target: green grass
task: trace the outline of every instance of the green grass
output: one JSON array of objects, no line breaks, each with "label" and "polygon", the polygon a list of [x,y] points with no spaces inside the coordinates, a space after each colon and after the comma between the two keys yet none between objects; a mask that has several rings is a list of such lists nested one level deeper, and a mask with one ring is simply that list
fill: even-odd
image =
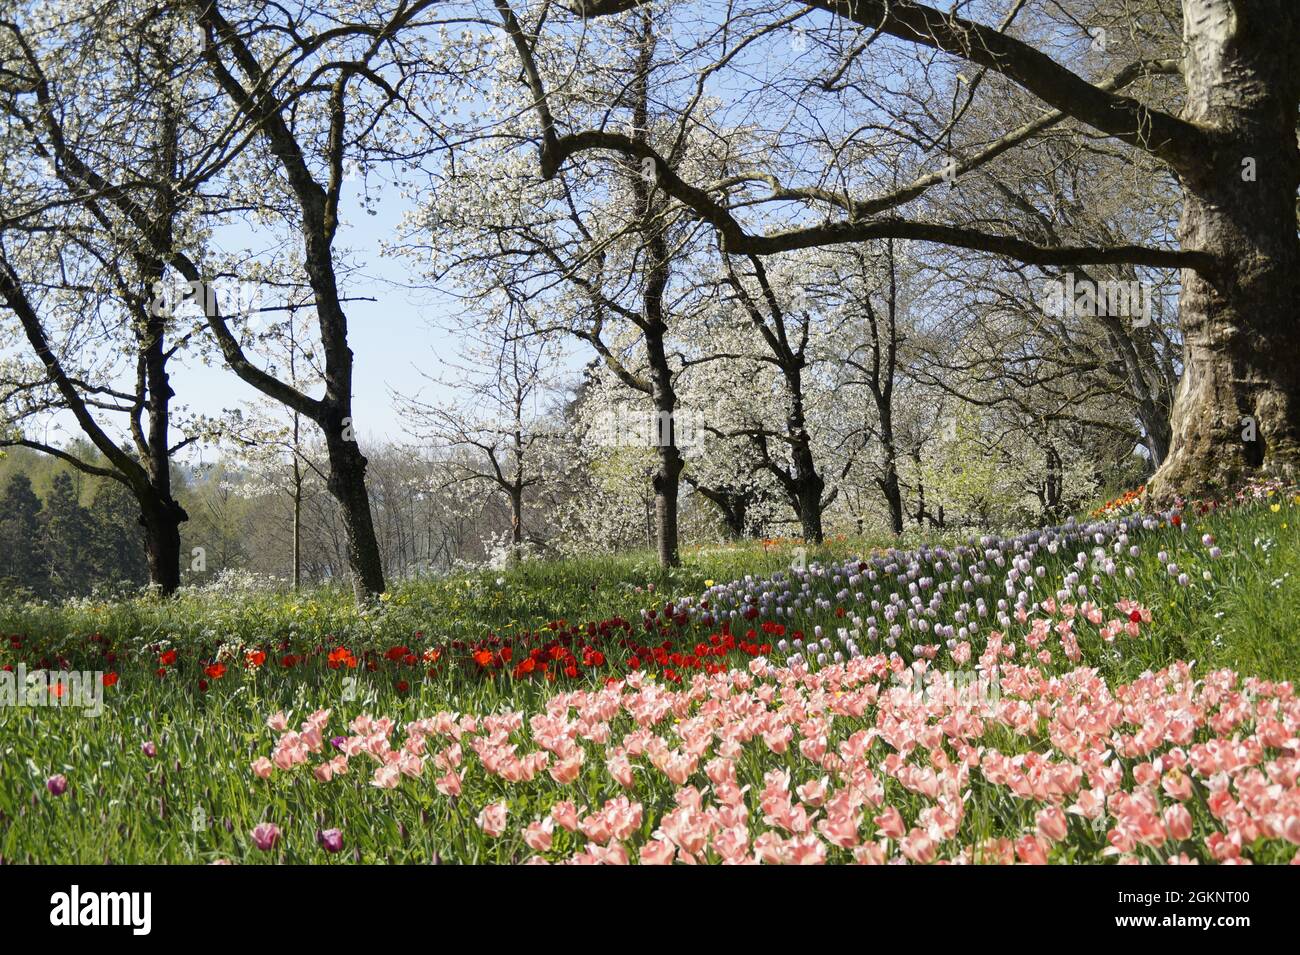
[{"label": "green grass", "polygon": [[[447,799],[433,790],[433,770],[390,791],[377,790],[358,771],[324,786],[300,772],[258,781],[248,769],[251,759],[268,754],[274,737],[263,724],[269,712],[291,709],[296,720],[316,708],[334,708],[332,731],[359,712],[390,715],[400,724],[442,709],[484,714],[517,707],[531,714],[556,689],[544,683],[478,678],[461,671],[418,682],[401,695],[388,675],[310,666],[287,672],[233,670],[206,693],[197,692],[194,678],[157,680],[147,646],[162,639],[183,650],[236,639],[250,645],[283,639],[302,647],[334,637],[354,648],[383,648],[399,643],[422,646],[528,628],[559,618],[579,623],[619,615],[639,620],[639,611],[678,595],[701,594],[706,582],[764,575],[789,565],[790,548],[755,545],[687,553],[682,567],[665,575],[647,554],[545,563],[400,585],[374,611],[356,612],[347,593],[326,587],[298,595],[189,593],[170,601],[142,598],[108,604],[85,601],[63,606],[0,606],[0,633],[24,635],[26,648],[85,660],[87,634],[104,634],[119,653],[120,684],[105,691],[106,712],[94,720],[71,708],[0,707],[0,857],[7,861],[102,863],[235,861],[340,862],[509,861],[530,855],[517,836],[518,825],[545,813],[560,790],[544,773],[534,785],[509,788],[493,777],[468,779],[463,799]],[[1177,659],[1195,660],[1198,673],[1221,666],[1275,681],[1300,677],[1300,507],[1288,499],[1276,512],[1260,504],[1134,537],[1142,548],[1134,579],[1106,579],[1098,602],[1131,596],[1152,609],[1154,618],[1141,639],[1084,646],[1085,664],[1097,666],[1112,686]],[[1024,809],[1001,796],[971,806],[971,835],[1023,826]],[[497,798],[510,798],[512,836],[486,842],[472,821],[479,807]],[[618,791],[595,758],[563,796],[597,805]],[[270,818],[286,833],[275,853],[259,853],[248,838],[251,827]],[[750,785],[761,786],[762,770],[785,764],[802,780],[807,774],[793,751],[747,768]],[[342,827],[346,850],[329,857],[314,844],[316,829]],[[672,788],[662,784],[639,794],[650,817],[671,805]],[[866,552],[880,543],[840,541],[808,560]],[[1164,548],[1192,580],[1181,588],[1154,556]],[[1074,552],[1043,560],[1049,581],[1060,581]],[[72,785],[62,798],[51,798],[43,784],[54,773],[64,773]],[[829,613],[796,621],[802,627],[844,625]],[[1224,556],[1211,562],[1199,538],[1212,532]],[[993,603],[1002,594],[1000,577],[982,591]],[[21,657],[0,642],[0,665]],[[156,759],[141,754],[146,739],[157,744]],[[602,679],[594,674],[578,686],[596,687]]]},{"label": "green grass", "polygon": [[[501,571],[486,570],[395,584],[382,602],[364,612],[358,611],[350,588],[338,586],[314,587],[297,594],[280,591],[257,593],[185,589],[173,600],[146,596],[116,601],[76,600],[63,604],[0,604],[0,632],[24,634],[51,647],[73,647],[85,634],[102,633],[116,644],[135,644],[167,639],[184,647],[236,637],[248,643],[278,637],[334,636],[354,647],[387,647],[422,630],[431,640],[476,639],[488,632],[533,628],[561,618],[576,621],[635,614],[674,595],[700,594],[709,580],[728,581],[748,574],[765,575],[790,565],[794,546],[753,544],[685,551],[681,567],[664,571],[649,552],[555,561],[529,561]],[[862,548],[843,542],[807,550],[808,561],[842,559]]]}]

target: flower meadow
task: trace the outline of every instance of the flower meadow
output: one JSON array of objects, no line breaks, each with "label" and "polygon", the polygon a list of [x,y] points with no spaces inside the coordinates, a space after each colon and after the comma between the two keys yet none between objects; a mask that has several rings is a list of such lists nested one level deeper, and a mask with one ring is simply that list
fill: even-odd
[{"label": "flower meadow", "polygon": [[[1113,689],[1090,667],[1048,677],[1040,667],[998,663],[1010,649],[994,638],[979,661],[986,670],[1002,669],[1002,694],[991,701],[984,686],[926,680],[923,662],[906,668],[899,657],[861,656],[811,672],[802,662],[775,670],[759,657],[749,667],[696,677],[687,688],[671,689],[638,673],[597,690],[559,692],[529,717],[518,709],[480,716],[443,711],[404,724],[363,712],[330,738],[331,712],[321,709],[290,730],[283,712],[269,718],[276,742],[250,769],[271,786],[311,779],[318,785],[432,789],[446,800],[480,805],[467,840],[485,840],[488,858],[544,864],[702,863],[1085,862],[1300,862],[1300,704],[1290,683],[1276,684],[1217,670],[1198,681],[1182,662]],[[274,848],[253,830],[259,849]]]},{"label": "flower meadow", "polygon": [[98,671],[104,712],[93,719],[71,705],[0,706],[0,855],[7,861],[152,862],[870,863],[1300,863],[1300,703],[1291,680],[1300,669],[1299,498],[1293,489],[1265,485],[1228,502],[1187,502],[1172,511],[1148,514],[1128,501],[1095,519],[1023,533],[809,554],[771,549],[695,559],[678,576],[647,579],[643,566],[611,563],[595,590],[590,565],[519,568],[502,577],[443,582],[445,599],[401,590],[370,620],[334,619],[317,631],[290,610],[223,632],[174,633],[173,607],[110,608],[83,631],[87,608],[66,610],[62,629],[43,610],[15,609],[0,656],[1,674],[45,674],[44,691],[59,704],[57,670]]}]

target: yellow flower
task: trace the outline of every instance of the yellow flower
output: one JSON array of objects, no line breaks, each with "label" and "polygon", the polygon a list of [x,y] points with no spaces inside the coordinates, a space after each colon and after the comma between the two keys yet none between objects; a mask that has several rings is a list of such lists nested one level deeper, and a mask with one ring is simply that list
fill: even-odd
[{"label": "yellow flower", "polygon": [[715,582],[711,579],[707,579],[705,582],[705,587],[713,587]]},{"label": "yellow flower", "polygon": [[1277,503],[1270,505],[1270,510],[1275,513],[1280,511],[1281,505]]}]

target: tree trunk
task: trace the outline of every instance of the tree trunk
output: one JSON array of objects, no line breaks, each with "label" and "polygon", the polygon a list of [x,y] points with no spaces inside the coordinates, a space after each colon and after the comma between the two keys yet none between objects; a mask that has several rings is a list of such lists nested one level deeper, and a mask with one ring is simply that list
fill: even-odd
[{"label": "tree trunk", "polygon": [[824,481],[818,476],[814,474],[800,478],[796,494],[803,540],[807,543],[819,545],[824,542],[822,511],[822,493],[824,489]]},{"label": "tree trunk", "polygon": [[662,567],[675,567],[680,564],[678,526],[678,502],[680,486],[680,475],[685,462],[675,444],[665,444],[658,448],[659,466],[654,478],[657,549],[659,562]]},{"label": "tree trunk", "polygon": [[[656,534],[659,563],[664,569],[680,565],[679,550],[678,504],[681,473],[685,464],[679,448],[676,421],[676,395],[673,380],[673,372],[667,357],[665,338],[667,327],[662,317],[662,293],[667,280],[667,271],[665,267],[652,270],[645,295],[646,312],[652,318],[643,326],[655,418],[652,436],[657,446],[658,467],[653,479],[655,499]],[[650,246],[661,254],[662,237],[657,237]]]},{"label": "tree trunk", "polygon": [[818,472],[806,421],[802,383],[802,358],[791,357],[782,364],[782,370],[790,396],[790,408],[787,419],[787,436],[791,444],[792,470],[790,483],[794,505],[801,523],[804,542],[820,545],[824,540],[822,514],[824,504],[822,497],[826,482]]},{"label": "tree trunk", "polygon": [[[886,388],[877,384],[872,387],[880,428],[880,440],[883,459],[882,463],[883,475],[878,481],[889,511],[891,530],[894,536],[902,535],[904,527],[904,507],[897,466],[897,450],[894,440],[894,431],[892,421],[892,397],[893,353],[891,348],[888,369],[890,379]],[[891,345],[894,339],[894,323],[890,322]],[[892,257],[892,242],[889,249]],[[891,317],[894,308],[891,303]]]},{"label": "tree trunk", "polygon": [[523,416],[523,398],[517,395],[514,407],[516,427],[513,434],[514,473],[513,482],[508,490],[511,506],[511,526],[512,542],[515,546],[516,556],[524,537],[522,519],[522,504],[525,485],[524,462],[524,444],[521,423]]},{"label": "tree trunk", "polygon": [[1219,132],[1200,169],[1184,179],[1184,201],[1179,236],[1182,248],[1207,251],[1219,257],[1223,267],[1214,277],[1184,269],[1180,317],[1184,338],[1184,369],[1172,412],[1171,451],[1151,483],[1157,499],[1227,490],[1250,474],[1262,472],[1293,482],[1300,473],[1300,351],[1300,243],[1297,239],[1296,191],[1300,180],[1300,151],[1297,147],[1296,112],[1300,97],[1300,7],[1290,0],[1243,4],[1222,0],[1183,0],[1187,48],[1185,118]]},{"label": "tree trunk", "polygon": [[921,456],[919,448],[913,448],[910,456],[914,462],[917,475],[917,505],[915,515],[915,520],[919,529],[927,520],[932,528],[943,528],[945,524],[944,509],[941,503],[938,508],[937,514],[929,509],[926,501],[924,484],[921,478]]},{"label": "tree trunk", "polygon": [[724,509],[724,516],[727,540],[738,541],[744,537],[747,506],[745,497],[737,495],[733,500],[731,506]]},{"label": "tree trunk", "polygon": [[380,550],[375,532],[365,479],[367,460],[354,439],[346,438],[341,421],[338,427],[326,429],[326,442],[330,468],[327,484],[329,490],[340,505],[346,540],[347,558],[357,603],[369,602],[386,589]]},{"label": "tree trunk", "polygon": [[[180,585],[181,550],[179,525],[188,520],[188,514],[173,497],[171,479],[170,399],[174,396],[167,367],[168,355],[165,340],[168,318],[141,302],[137,312],[145,317],[143,334],[137,341],[145,372],[147,435],[135,434],[137,449],[142,455],[148,478],[147,485],[132,487],[141,507],[142,523],[145,527],[147,558],[151,583],[164,595],[172,595]],[[143,256],[140,265],[148,287],[152,288],[163,276],[163,263]],[[169,234],[171,216],[167,216]],[[175,143],[169,136],[166,143]]]},{"label": "tree trunk", "polygon": [[511,540],[510,563],[514,564],[520,560],[523,541],[522,508],[523,488],[517,483],[507,488],[511,512]]},{"label": "tree trunk", "polygon": [[302,483],[297,464],[295,459],[295,471],[293,501],[292,556],[292,583],[293,589],[296,593],[301,587],[301,539],[302,535],[301,518],[302,496]]},{"label": "tree trunk", "polygon": [[1063,490],[1063,483],[1062,462],[1059,454],[1053,446],[1049,445],[1045,449],[1046,472],[1042,499],[1044,523],[1056,521],[1060,518]]},{"label": "tree trunk", "polygon": [[[680,563],[678,545],[678,504],[680,477],[684,462],[677,445],[676,400],[672,369],[668,360],[665,342],[668,326],[664,305],[664,293],[670,279],[671,255],[663,225],[658,220],[657,189],[634,167],[631,186],[645,247],[644,287],[642,291],[643,316],[639,325],[644,336],[650,383],[650,392],[656,417],[655,439],[658,446],[658,467],[653,479],[658,557],[662,568],[676,567]],[[645,143],[650,124],[648,87],[656,40],[652,15],[648,10],[642,12],[642,31],[636,77],[633,88],[633,125],[638,141]]]},{"label": "tree trunk", "polygon": [[181,540],[178,526],[187,519],[186,511],[174,502],[143,501],[140,522],[145,532],[146,553],[150,582],[164,596],[173,595],[180,585]]},{"label": "tree trunk", "polygon": [[902,534],[904,527],[904,517],[903,500],[897,471],[891,451],[887,456],[884,478],[879,482],[889,511],[891,531],[895,537]]},{"label": "tree trunk", "polygon": [[1169,419],[1167,415],[1155,417],[1149,419],[1139,411],[1139,416],[1142,422],[1144,430],[1143,442],[1150,456],[1150,463],[1153,468],[1158,468],[1168,456],[1171,438],[1171,431]]},{"label": "tree trunk", "polygon": [[738,541],[744,537],[749,500],[749,495],[745,490],[735,491],[729,490],[725,487],[713,488],[707,487],[687,479],[691,487],[698,493],[714,504],[722,514],[725,538],[732,541]]},{"label": "tree trunk", "polygon": [[[292,588],[295,593],[299,591],[301,586],[301,552],[302,522],[301,517],[304,479],[299,455],[301,427],[301,414],[295,410],[292,415],[292,500],[293,504],[292,525]],[[294,386],[298,385],[297,364],[297,344],[292,319],[288,327],[290,338],[290,349],[289,356],[291,380]]]}]

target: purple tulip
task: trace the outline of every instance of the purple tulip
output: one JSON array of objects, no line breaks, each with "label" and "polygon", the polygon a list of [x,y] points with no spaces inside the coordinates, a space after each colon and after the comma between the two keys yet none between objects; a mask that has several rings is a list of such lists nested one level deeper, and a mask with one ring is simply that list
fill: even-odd
[{"label": "purple tulip", "polygon": [[52,795],[57,797],[63,795],[67,788],[68,784],[67,779],[61,774],[56,774],[47,779],[46,784],[47,789]]},{"label": "purple tulip", "polygon": [[147,757],[152,758],[156,757],[157,751],[155,744],[151,741],[146,741],[142,744],[141,749],[142,753]]}]

